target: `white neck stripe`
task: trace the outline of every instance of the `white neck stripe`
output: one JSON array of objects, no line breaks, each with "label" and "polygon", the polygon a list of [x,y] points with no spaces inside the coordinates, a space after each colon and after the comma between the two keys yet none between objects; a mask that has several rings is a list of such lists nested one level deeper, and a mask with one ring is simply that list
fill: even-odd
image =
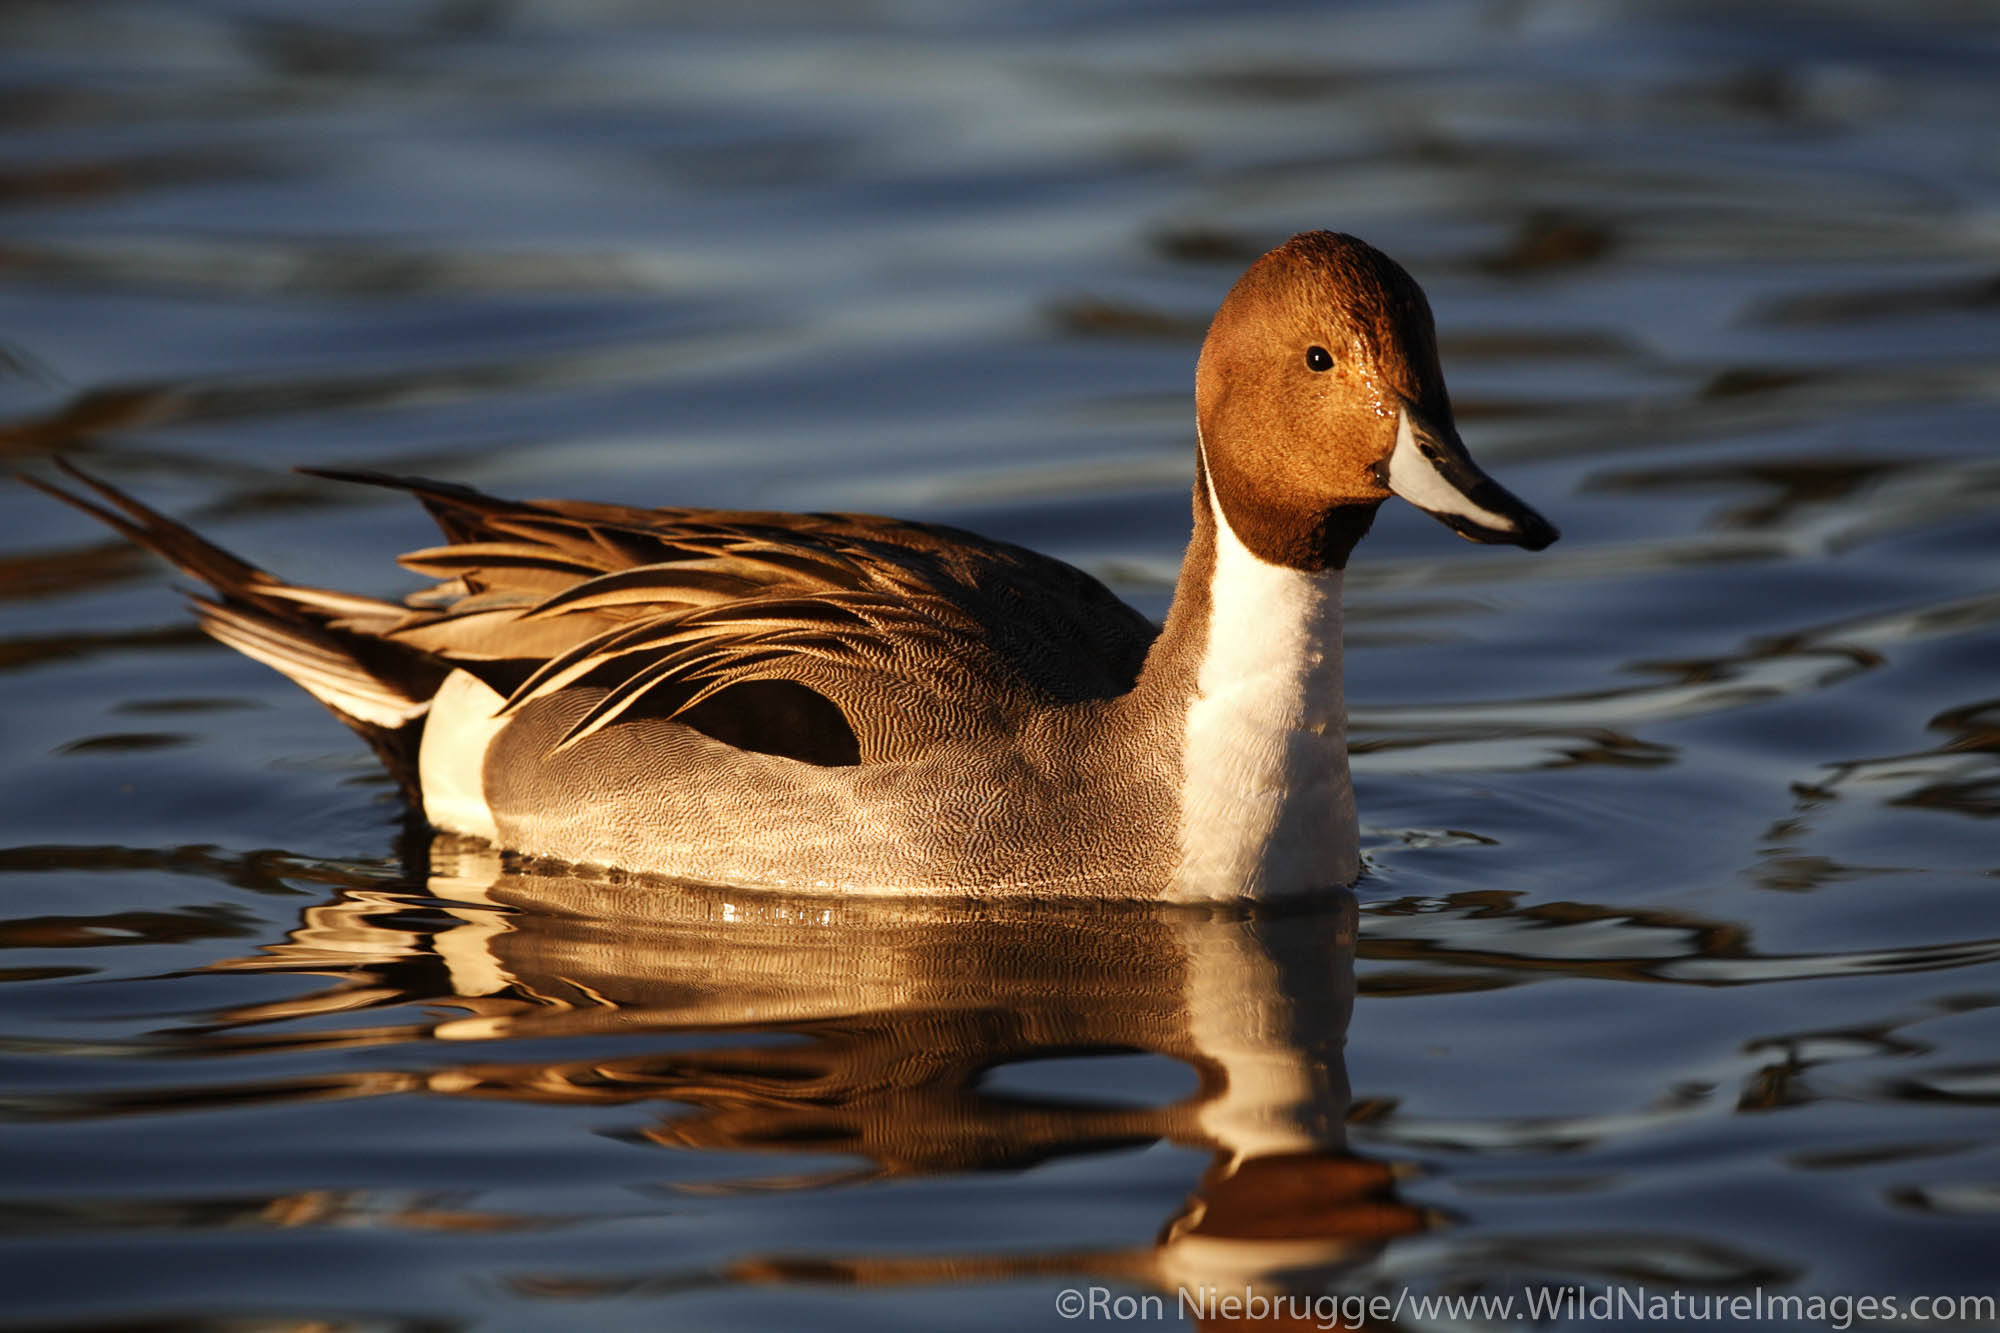
[{"label": "white neck stripe", "polygon": [[1186,900],[1285,896],[1349,882],[1356,874],[1358,838],[1347,759],[1341,677],[1341,570],[1310,574],[1267,563],[1244,546],[1221,511],[1210,482],[1206,492],[1215,532],[1215,563],[1210,577],[1208,622],[1196,689],[1185,719],[1179,865],[1169,897]]}]

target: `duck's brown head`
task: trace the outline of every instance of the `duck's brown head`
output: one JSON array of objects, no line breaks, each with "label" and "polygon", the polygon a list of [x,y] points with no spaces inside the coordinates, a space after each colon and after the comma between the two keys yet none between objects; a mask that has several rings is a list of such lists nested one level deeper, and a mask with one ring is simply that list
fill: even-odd
[{"label": "duck's brown head", "polygon": [[1432,316],[1422,289],[1394,260],[1352,236],[1316,230],[1298,235],[1254,263],[1226,297],[1207,334],[1197,370],[1197,410],[1204,468],[1229,527],[1254,554],[1269,562],[1309,572],[1342,567],[1383,500],[1398,493],[1471,540],[1541,549],[1557,539],[1557,529],[1476,467],[1458,437],[1437,356]]}]

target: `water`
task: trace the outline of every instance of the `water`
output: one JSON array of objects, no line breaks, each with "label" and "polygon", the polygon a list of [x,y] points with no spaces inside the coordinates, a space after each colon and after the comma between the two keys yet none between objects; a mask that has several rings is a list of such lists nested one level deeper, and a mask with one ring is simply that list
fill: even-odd
[{"label": "water", "polygon": [[[413,831],[369,755],[292,686],[192,632],[165,571],[22,487],[0,488],[0,1070],[0,1290],[18,1327],[1027,1328],[1174,1322],[1180,1292],[1399,1298],[1571,1288],[1691,1300],[1989,1295],[2000,1228],[2000,565],[2000,23],[1979,4],[1425,3],[1380,5],[591,3],[50,3],[0,10],[0,454],[30,472],[67,453],[282,572],[385,595],[409,586],[384,555],[430,540],[413,506],[289,474],[303,462],[441,474],[507,493],[890,512],[964,525],[1077,560],[1159,615],[1185,538],[1193,348],[1245,260],[1297,228],[1335,225],[1388,247],[1430,290],[1463,434],[1481,461],[1566,530],[1545,555],[1469,547],[1407,508],[1387,508],[1352,571],[1348,679],[1369,872],[1352,897],[1298,914],[915,912],[538,876]],[[1823,1328],[1841,1311],[1763,1304],[1747,1322]],[[1106,1318],[1066,1323],[1057,1301],[1097,1290]],[[1437,1326],[1407,1304],[1375,1322]]]}]

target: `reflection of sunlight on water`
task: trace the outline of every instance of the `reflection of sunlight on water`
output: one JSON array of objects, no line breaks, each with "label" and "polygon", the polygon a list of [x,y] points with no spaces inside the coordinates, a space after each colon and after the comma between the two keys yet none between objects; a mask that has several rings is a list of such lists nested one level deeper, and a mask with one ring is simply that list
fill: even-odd
[{"label": "reflection of sunlight on water", "polygon": [[[1950,2],[1731,11],[1670,0],[1275,8],[750,5],[720,16],[595,5],[4,7],[0,21],[0,459],[30,470],[58,450],[143,489],[277,569],[388,593],[420,519],[280,471],[295,462],[444,474],[514,493],[895,512],[959,523],[1078,559],[1159,615],[1185,538],[1193,346],[1240,265],[1291,229],[1331,224],[1385,244],[1427,285],[1466,439],[1566,530],[1532,562],[1462,550],[1426,521],[1386,511],[1353,567],[1349,681],[1369,861],[1353,948],[1334,919],[900,917],[511,871],[518,906],[484,902],[484,871],[421,887],[381,862],[400,810],[361,752],[289,691],[193,637],[152,566],[15,488],[0,488],[0,671],[6,672],[0,1119],[38,1138],[0,1208],[10,1247],[118,1244],[115,1284],[65,1280],[67,1251],[34,1249],[18,1317],[60,1323],[162,1317],[464,1322],[565,1300],[733,1323],[1048,1323],[1048,1288],[1081,1277],[1133,1291],[1282,1268],[1298,1289],[1637,1281],[1715,1290],[1961,1287],[1991,1259],[1992,1073],[1996,423],[1995,50],[1985,16]],[[862,1285],[889,1305],[849,1314],[829,1284]]]}]

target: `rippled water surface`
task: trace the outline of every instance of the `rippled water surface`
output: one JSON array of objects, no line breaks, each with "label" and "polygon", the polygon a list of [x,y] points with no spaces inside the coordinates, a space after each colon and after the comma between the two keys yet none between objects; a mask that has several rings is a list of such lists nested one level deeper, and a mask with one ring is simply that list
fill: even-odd
[{"label": "rippled water surface", "polygon": [[[1195,1292],[1508,1295],[1550,1285],[1682,1295],[1993,1294],[2000,1212],[2000,18],[1968,3],[993,4],[454,0],[345,3],[16,1],[0,7],[0,462],[36,474],[67,454],[289,575],[385,595],[410,586],[386,556],[430,541],[413,505],[291,474],[298,462],[444,475],[510,494],[890,512],[960,524],[1074,559],[1159,616],[1186,536],[1193,356],[1208,315],[1245,261],[1296,229],[1331,225],[1387,247],[1429,288],[1467,443],[1567,533],[1544,555],[1468,546],[1408,507],[1386,509],[1351,571],[1348,674],[1368,871],[1352,897],[1294,914],[901,910],[538,874],[414,830],[367,750],[287,682],[195,633],[162,566],[21,486],[0,489],[0,1291],[18,1327],[1057,1328],[1065,1290],[1127,1298]],[[1442,1326],[1407,1306],[1375,1324]]]}]

